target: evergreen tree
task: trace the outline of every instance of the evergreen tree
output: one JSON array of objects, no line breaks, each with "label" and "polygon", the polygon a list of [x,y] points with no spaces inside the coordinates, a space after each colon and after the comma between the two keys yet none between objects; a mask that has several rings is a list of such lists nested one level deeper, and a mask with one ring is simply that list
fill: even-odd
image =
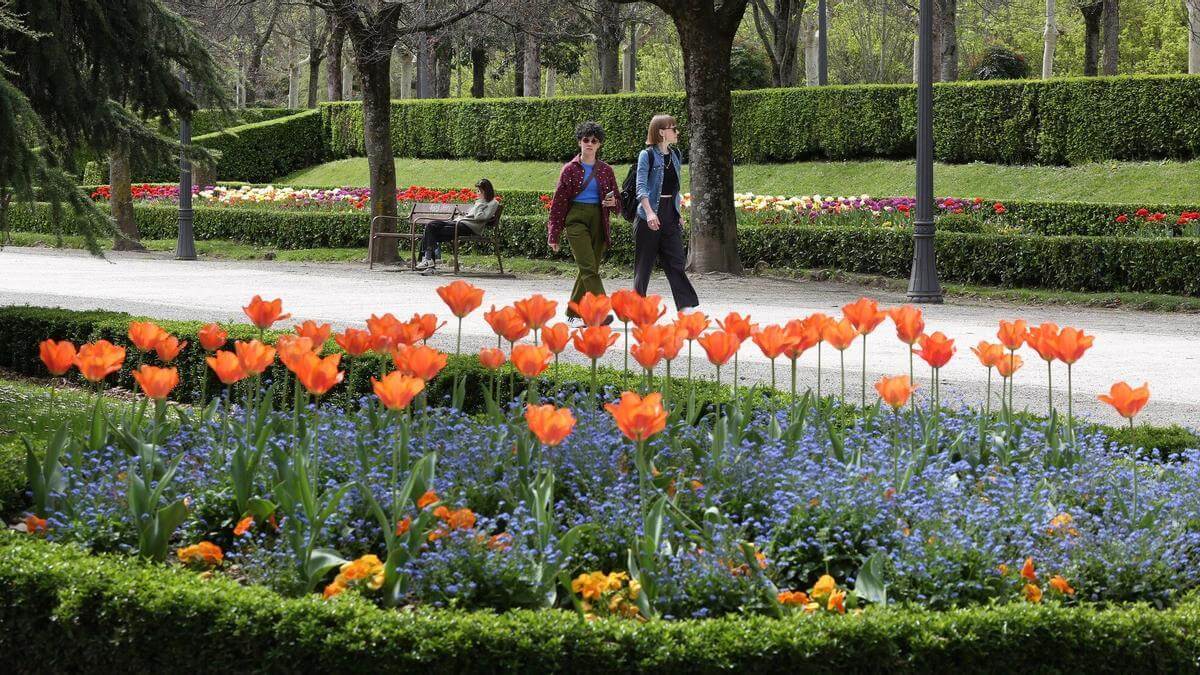
[{"label": "evergreen tree", "polygon": [[[69,0],[0,0],[0,230],[7,231],[6,212],[12,201],[32,202],[35,198],[52,203],[55,222],[72,222],[93,253],[99,253],[98,238],[114,233],[110,218],[76,187],[72,174],[84,152],[97,157],[127,146],[131,163],[147,165],[169,161],[181,151],[177,142],[153,130],[144,120],[168,120],[171,115],[189,114],[196,108],[195,97],[185,89],[177,74],[185,72],[197,94],[221,106],[225,105],[218,69],[192,27],[157,0],[108,0],[104,4]],[[74,216],[63,219],[68,207]]]}]

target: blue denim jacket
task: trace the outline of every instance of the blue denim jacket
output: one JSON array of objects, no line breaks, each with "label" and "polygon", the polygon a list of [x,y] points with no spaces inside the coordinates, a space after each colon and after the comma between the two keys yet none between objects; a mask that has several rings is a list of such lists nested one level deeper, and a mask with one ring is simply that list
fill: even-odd
[{"label": "blue denim jacket", "polygon": [[[660,160],[661,156],[652,160],[650,154],[658,152],[657,148],[652,146],[645,149],[639,154],[637,166],[636,181],[636,192],[639,203],[637,210],[638,217],[645,220],[644,208],[640,203],[642,198],[648,197],[651,204],[656,208],[660,200],[662,184],[664,176],[665,164]],[[674,148],[670,148],[670,156],[675,168],[676,173],[680,178],[680,192],[682,192],[681,158],[679,152]],[[675,203],[677,211],[681,212],[682,194],[677,192],[675,196]]]}]

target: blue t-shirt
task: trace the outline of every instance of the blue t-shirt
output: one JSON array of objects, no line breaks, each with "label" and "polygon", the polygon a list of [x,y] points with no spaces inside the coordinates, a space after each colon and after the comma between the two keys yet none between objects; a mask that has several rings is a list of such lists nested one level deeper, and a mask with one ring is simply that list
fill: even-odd
[{"label": "blue t-shirt", "polygon": [[[583,190],[574,200],[576,202],[591,204],[600,204],[601,200],[599,188],[598,180],[593,179],[585,186]],[[594,169],[594,164],[591,165],[581,162],[584,170],[584,181],[587,182]]]}]

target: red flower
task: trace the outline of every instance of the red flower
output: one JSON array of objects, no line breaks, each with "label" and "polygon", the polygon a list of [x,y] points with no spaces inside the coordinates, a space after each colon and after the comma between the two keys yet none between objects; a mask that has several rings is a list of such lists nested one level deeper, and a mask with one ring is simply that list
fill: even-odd
[{"label": "red flower", "polygon": [[1127,222],[1128,218],[1126,214],[1122,213],[1116,217],[1115,222],[1123,224]]},{"label": "red flower", "polygon": [[998,215],[1006,213],[1006,209],[1002,203],[996,202],[993,206],[994,212]]},{"label": "red flower", "polygon": [[1144,218],[1150,215],[1150,212],[1145,208],[1139,208],[1135,213],[1136,216]]}]

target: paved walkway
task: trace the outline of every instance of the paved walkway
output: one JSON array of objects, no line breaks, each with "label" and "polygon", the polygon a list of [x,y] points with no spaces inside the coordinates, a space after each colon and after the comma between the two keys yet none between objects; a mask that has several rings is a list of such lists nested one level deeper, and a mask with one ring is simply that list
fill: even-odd
[{"label": "paved walkway", "polygon": [[[390,311],[403,319],[418,311],[449,315],[434,290],[449,279],[377,269],[371,273],[362,265],[210,261],[180,262],[161,254],[110,254],[105,261],[79,252],[9,247],[0,251],[0,305],[23,304],[81,309],[112,309],[161,318],[207,320],[245,320],[240,309],[253,294],[281,298],[296,320],[313,319],[340,327],[363,324],[370,314]],[[984,397],[986,374],[968,348],[981,340],[994,340],[999,319],[1024,318],[1032,323],[1048,321],[1075,326],[1097,336],[1094,348],[1074,368],[1075,411],[1079,414],[1113,423],[1119,419],[1094,397],[1122,378],[1134,385],[1149,381],[1153,398],[1139,420],[1200,426],[1200,316],[1055,306],[1031,307],[976,300],[954,300],[944,305],[924,307],[928,331],[940,330],[956,340],[958,354],[942,372],[943,398],[978,402]],[[862,288],[836,283],[702,275],[693,279],[706,313],[722,317],[729,311],[749,312],[759,324],[780,323],[818,311],[837,315],[842,305],[865,293]],[[483,306],[502,305],[539,291],[564,305],[572,280],[563,278],[524,278],[513,280],[472,280],[486,290]],[[868,388],[880,375],[907,373],[906,348],[895,339],[891,322],[884,323],[868,342]],[[1017,374],[1016,404],[1042,413],[1046,406],[1046,368],[1037,355],[1025,349],[1026,367]],[[753,344],[747,344],[740,353],[742,383],[770,380],[769,364]],[[494,344],[494,336],[478,311],[464,321],[463,351]],[[847,395],[857,397],[861,352],[857,342],[847,353]],[[824,387],[827,392],[837,388],[837,355],[824,349]],[[816,358],[812,351],[801,358],[800,386],[815,384]],[[1055,405],[1066,406],[1065,370],[1055,365]],[[902,303],[902,294],[873,290],[867,293],[887,306]],[[436,344],[453,350],[453,322]],[[711,377],[712,372],[698,348],[697,371]],[[669,296],[664,279],[655,277],[650,290]],[[928,371],[918,359],[918,380],[928,389]],[[610,290],[630,285],[629,279],[605,280]],[[780,360],[780,383],[787,382],[786,361]]]}]

